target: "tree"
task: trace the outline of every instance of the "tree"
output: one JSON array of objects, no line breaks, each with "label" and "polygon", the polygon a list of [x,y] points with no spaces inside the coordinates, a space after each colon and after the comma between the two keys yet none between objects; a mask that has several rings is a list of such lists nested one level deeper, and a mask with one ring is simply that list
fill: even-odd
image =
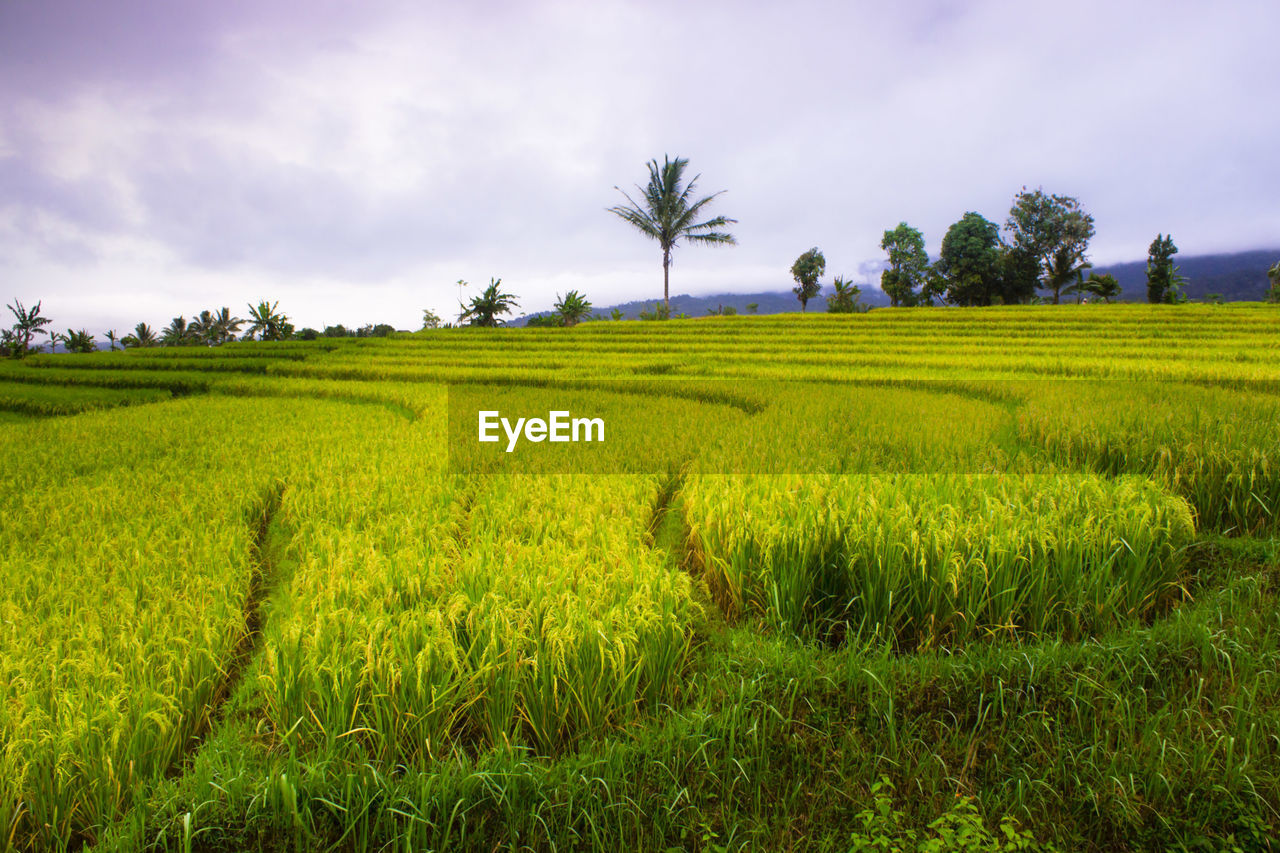
[{"label": "tree", "polygon": [[797,285],[793,290],[802,305],[802,312],[807,309],[807,302],[819,294],[821,287],[819,280],[825,269],[825,259],[822,253],[817,247],[813,247],[799,256],[792,266],[790,271]]},{"label": "tree", "polygon": [[60,340],[68,353],[93,353],[96,349],[96,343],[92,335],[83,329],[77,331],[69,329],[65,334],[55,335],[54,341]]},{"label": "tree", "polygon": [[1002,271],[999,226],[975,212],[966,212],[963,217],[949,228],[942,242],[940,257],[936,267],[945,285],[946,298],[951,303],[963,306],[987,306],[1001,300]]},{"label": "tree", "polygon": [[926,289],[930,267],[922,233],[903,221],[895,228],[884,232],[880,247],[889,254],[889,267],[882,272],[881,287],[890,298],[892,307],[916,305]]},{"label": "tree", "polygon": [[193,343],[193,334],[184,316],[174,317],[169,325],[161,333],[161,344],[167,346],[178,346]]},{"label": "tree", "polygon": [[245,320],[232,316],[229,307],[224,306],[214,314],[210,334],[210,338],[212,342],[220,345],[229,341],[234,340]]},{"label": "tree", "polygon": [[50,318],[40,316],[42,302],[38,301],[31,309],[26,309],[20,301],[15,299],[14,304],[6,306],[14,315],[16,320],[11,333],[12,341],[10,345],[14,350],[14,354],[19,357],[24,356],[32,349],[32,338],[36,335],[46,335],[50,333],[43,328],[53,322]]},{"label": "tree", "polygon": [[1268,277],[1271,284],[1266,296],[1266,301],[1274,303],[1280,303],[1280,262],[1277,262],[1268,272]]},{"label": "tree", "polygon": [[562,299],[557,293],[557,301],[553,306],[563,321],[565,327],[573,326],[590,315],[593,305],[575,290],[571,290]]},{"label": "tree", "polygon": [[1054,291],[1054,301],[1057,305],[1061,294],[1076,294],[1078,303],[1083,293],[1084,271],[1092,267],[1092,263],[1078,256],[1068,249],[1064,248],[1055,252],[1049,266],[1046,279],[1050,290]]},{"label": "tree", "polygon": [[836,277],[833,282],[834,293],[826,299],[828,313],[861,313],[867,311],[869,306],[861,302],[859,286],[841,277]]},{"label": "tree", "polygon": [[256,306],[248,304],[250,326],[244,337],[247,340],[253,340],[256,334],[262,341],[276,341],[285,340],[293,335],[294,326],[289,322],[287,316],[277,311],[278,301],[269,303],[264,299]]},{"label": "tree", "polygon": [[155,333],[148,324],[141,322],[137,324],[133,333],[124,337],[121,342],[124,347],[143,347],[143,348],[156,346],[158,342]]},{"label": "tree", "polygon": [[1054,305],[1059,303],[1062,289],[1071,283],[1076,270],[1083,269],[1088,242],[1095,233],[1093,217],[1084,212],[1076,198],[1062,195],[1046,195],[1042,188],[1030,192],[1024,187],[1015,198],[1005,227],[1010,232],[1012,246],[1034,258],[1037,266],[1037,276],[1043,288],[1052,292]]},{"label": "tree", "polygon": [[750,302],[752,303],[747,303],[746,308],[748,314],[756,314],[758,311],[759,303],[755,302]]},{"label": "tree", "polygon": [[639,310],[638,314],[638,318],[643,321],[656,321],[669,319],[671,315],[669,305],[655,303],[652,311]]},{"label": "tree", "polygon": [[611,320],[616,321],[621,321],[625,319],[625,313],[620,309],[616,307],[611,309],[610,316]]},{"label": "tree", "polygon": [[120,340],[116,330],[109,330],[105,332],[105,336],[109,343],[109,348],[111,352],[114,352],[116,348],[116,343]]},{"label": "tree", "polygon": [[1000,299],[1003,304],[1025,304],[1034,300],[1039,282],[1039,262],[1027,249],[1015,246],[1003,245],[1000,252]]},{"label": "tree", "polygon": [[441,325],[442,319],[430,309],[423,309],[423,324],[420,331],[432,329],[438,329]]},{"label": "tree", "polygon": [[1147,266],[1147,287],[1149,303],[1164,303],[1169,304],[1186,301],[1186,297],[1181,293],[1185,281],[1172,261],[1172,256],[1179,252],[1170,235],[1159,234],[1150,245]]},{"label": "tree", "polygon": [[683,173],[688,161],[682,158],[671,159],[664,155],[664,164],[660,167],[655,159],[647,164],[650,176],[647,188],[637,187],[644,205],[639,204],[617,186],[629,204],[607,209],[633,226],[643,234],[659,243],[663,253],[664,291],[664,304],[668,317],[670,313],[669,278],[672,252],[681,239],[694,243],[716,245],[737,243],[732,234],[718,230],[738,221],[720,216],[697,222],[713,199],[724,190],[692,202],[699,174],[682,188]]},{"label": "tree", "polygon": [[1092,271],[1083,285],[1083,290],[1108,303],[1121,294],[1121,287],[1115,277],[1110,274],[1099,274]]},{"label": "tree", "polygon": [[470,305],[459,305],[463,309],[459,316],[459,322],[466,322],[471,326],[496,327],[501,324],[497,316],[510,313],[513,307],[519,307],[514,295],[501,292],[501,279],[491,279],[490,285],[480,295],[472,298]]}]

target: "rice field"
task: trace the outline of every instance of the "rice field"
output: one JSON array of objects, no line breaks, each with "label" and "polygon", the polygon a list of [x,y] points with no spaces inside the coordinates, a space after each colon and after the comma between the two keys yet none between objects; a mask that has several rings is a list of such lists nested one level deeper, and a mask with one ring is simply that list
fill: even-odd
[{"label": "rice field", "polygon": [[[717,317],[687,322],[591,322],[569,329],[440,330],[400,336],[29,357],[0,364],[0,536],[0,850],[905,849],[1042,850],[1274,849],[1280,830],[1280,441],[1280,311],[1273,306],[1113,306],[876,311],[856,316]],[[602,419],[606,440],[591,444],[476,442],[476,413],[488,409],[540,417],[559,409]]]}]

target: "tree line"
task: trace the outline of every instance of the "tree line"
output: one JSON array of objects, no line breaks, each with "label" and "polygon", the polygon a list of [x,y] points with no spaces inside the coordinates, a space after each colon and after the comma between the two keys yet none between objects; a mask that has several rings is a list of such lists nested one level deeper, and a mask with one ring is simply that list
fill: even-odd
[{"label": "tree line", "polygon": [[[1044,302],[1059,304],[1067,297],[1079,302],[1089,298],[1110,302],[1120,296],[1121,288],[1114,276],[1091,271],[1093,264],[1087,258],[1088,245],[1095,233],[1094,219],[1073,196],[1046,194],[1043,189],[1029,190],[1024,187],[1016,196],[1003,228],[976,212],[967,212],[945,232],[938,259],[930,260],[922,233],[904,221],[884,232],[879,246],[887,253],[887,264],[881,275],[880,285],[894,307],[943,305],[982,306]],[[1150,245],[1147,266],[1147,301],[1168,304],[1185,302],[1185,280],[1172,258],[1178,251],[1171,236],[1160,233]],[[818,292],[822,255],[816,247],[801,255],[791,269],[802,308]],[[1271,296],[1280,302],[1280,292]]]},{"label": "tree line", "polygon": [[[304,337],[277,307],[279,303],[263,300],[256,305],[248,304],[249,319],[234,317],[228,307],[201,311],[188,321],[184,315],[176,317],[158,332],[145,322],[139,322],[130,333],[120,335],[114,328],[103,335],[111,350],[163,346],[216,346],[234,340],[254,340],[275,341]],[[45,328],[52,325],[52,319],[42,314],[42,302],[28,308],[17,299],[7,306],[15,321],[9,329],[0,329],[0,354],[19,358],[39,350],[46,344],[52,353],[60,343],[67,352],[86,353],[97,351],[98,345],[95,336],[82,328],[61,333]]]}]

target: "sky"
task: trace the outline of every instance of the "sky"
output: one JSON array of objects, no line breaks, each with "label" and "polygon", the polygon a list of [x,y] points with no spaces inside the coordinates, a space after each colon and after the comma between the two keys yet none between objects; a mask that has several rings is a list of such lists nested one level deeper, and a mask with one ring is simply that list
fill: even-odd
[{"label": "sky", "polygon": [[829,274],[877,282],[883,230],[907,220],[936,254],[948,226],[970,210],[1001,224],[1022,186],[1075,196],[1097,222],[1089,257],[1098,264],[1141,259],[1157,232],[1172,234],[1183,255],[1280,247],[1280,54],[1280,3],[1269,0],[1019,2],[928,0],[901,2],[638,2],[235,0],[0,0],[0,299],[41,303],[57,328],[125,329],[225,305],[245,317],[249,301],[271,300],[300,327],[378,323],[418,329],[425,308],[452,320],[459,305],[495,277],[532,313],[574,288],[598,305],[662,297],[661,249],[606,210],[647,180],[648,160],[684,156],[701,195],[723,190],[708,211],[735,219],[736,247],[679,246],[672,271],[672,295],[788,289],[792,261],[812,245],[823,249]]}]

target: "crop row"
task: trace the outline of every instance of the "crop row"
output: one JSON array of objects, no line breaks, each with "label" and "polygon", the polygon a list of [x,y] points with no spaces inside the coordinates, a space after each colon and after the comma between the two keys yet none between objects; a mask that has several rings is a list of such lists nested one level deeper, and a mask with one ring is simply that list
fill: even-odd
[{"label": "crop row", "polygon": [[689,526],[689,543],[718,602],[729,615],[752,615],[800,637],[882,639],[904,649],[957,644],[989,636],[1029,639],[1051,636],[1084,638],[1119,623],[1146,616],[1179,591],[1186,549],[1195,532],[1188,505],[1141,477],[1110,481],[1097,476],[945,475],[758,477],[692,476],[679,495]]}]

